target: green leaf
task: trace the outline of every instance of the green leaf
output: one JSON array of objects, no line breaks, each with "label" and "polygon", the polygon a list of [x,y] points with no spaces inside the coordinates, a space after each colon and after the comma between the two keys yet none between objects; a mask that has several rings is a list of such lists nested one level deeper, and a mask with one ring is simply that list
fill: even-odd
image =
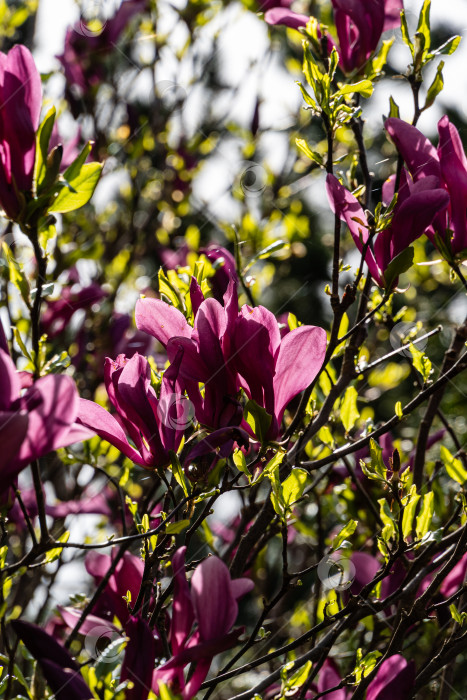
[{"label": "green leaf", "polygon": [[[63,549],[62,547],[57,547],[48,551],[46,555],[46,563],[50,563],[58,559],[62,553]],[[58,538],[58,542],[65,544],[69,539],[70,535],[70,531],[66,531],[65,533]]]},{"label": "green leaf", "polygon": [[14,257],[12,252],[6,242],[2,242],[2,250],[7,262],[10,282],[17,288],[23,300],[28,307],[30,306],[30,290],[29,283],[26,276],[21,269],[20,265]]},{"label": "green leaf", "polygon": [[452,618],[461,626],[465,626],[463,625],[467,623],[467,612],[459,612],[455,604],[454,603],[449,606],[449,608]]},{"label": "green leaf", "polygon": [[457,35],[452,37],[439,47],[433,51],[431,55],[436,56],[441,54],[444,55],[451,55],[455,52],[459,45],[461,40],[460,36]]},{"label": "green leaf", "polygon": [[390,39],[382,41],[382,45],[379,51],[373,59],[371,66],[371,72],[374,76],[378,76],[381,72],[387,62],[388,55],[389,51],[395,40],[395,38],[393,37]]},{"label": "green leaf", "polygon": [[341,530],[338,534],[332,541],[332,545],[333,550],[337,550],[345,540],[349,538],[355,531],[359,522],[351,519]]},{"label": "green leaf", "polygon": [[387,474],[386,466],[384,464],[382,456],[382,449],[376,441],[372,438],[369,445],[370,449],[371,467],[375,472],[381,479],[386,480]]},{"label": "green leaf", "polygon": [[309,475],[304,469],[298,468],[294,468],[282,484],[282,492],[284,501],[286,508],[290,508],[302,495]]},{"label": "green leaf", "polygon": [[39,191],[42,183],[46,175],[47,169],[47,163],[49,144],[52,131],[56,115],[56,110],[53,106],[48,112],[39,127],[36,137],[36,152],[34,168],[34,179],[36,191]]},{"label": "green leaf", "polygon": [[357,406],[358,391],[352,386],[347,388],[341,405],[340,414],[341,420],[347,434],[353,427],[360,416]]},{"label": "green leaf", "polygon": [[410,246],[395,257],[389,264],[384,273],[385,288],[389,290],[394,286],[399,275],[407,271],[413,265],[414,249]]},{"label": "green leaf", "polygon": [[432,491],[424,495],[419,514],[416,521],[416,535],[418,539],[422,539],[428,532],[431,525],[432,519],[434,512],[434,492]]},{"label": "green leaf", "polygon": [[99,180],[103,165],[99,163],[90,163],[83,165],[78,175],[70,179],[66,179],[66,184],[58,194],[55,200],[50,207],[49,212],[64,213],[76,210],[88,203],[92,196]]},{"label": "green leaf", "polygon": [[467,480],[467,472],[464,468],[461,461],[453,456],[443,444],[440,448],[441,458],[450,477],[458,483],[463,486]]},{"label": "green leaf", "polygon": [[177,455],[174,451],[169,451],[169,454],[171,462],[172,472],[177,482],[181,487],[186,498],[190,495],[189,484],[186,478]]},{"label": "green leaf", "polygon": [[392,538],[396,538],[396,526],[394,521],[394,517],[391,511],[388,503],[386,499],[383,498],[378,500],[380,507],[380,516],[384,526],[381,534],[384,542],[387,543]]},{"label": "green leaf", "polygon": [[417,29],[417,33],[423,34],[424,42],[424,50],[429,51],[431,43],[430,18],[431,0],[424,0],[422,8],[420,12],[418,24]]},{"label": "green leaf", "polygon": [[287,690],[295,689],[302,687],[308,678],[312,667],[312,662],[307,660],[307,663],[302,667],[297,670],[287,681]]},{"label": "green leaf", "polygon": [[394,100],[392,96],[390,96],[389,100],[390,106],[389,117],[393,117],[400,118],[400,111],[399,107],[395,101]]},{"label": "green leaf", "polygon": [[406,502],[404,506],[402,522],[402,530],[404,539],[407,540],[411,534],[412,530],[412,525],[417,505],[421,495],[417,494],[415,485],[413,485],[410,490],[409,495],[405,498]]},{"label": "green leaf", "polygon": [[158,691],[159,697],[160,695],[160,700],[180,700],[181,696],[177,695],[176,695],[164,684],[159,684]]},{"label": "green leaf", "polygon": [[428,89],[425,102],[423,109],[429,108],[434,102],[439,93],[441,92],[444,86],[444,81],[442,73],[445,64],[444,61],[441,61],[437,69],[435,77]]},{"label": "green leaf", "polygon": [[319,165],[323,165],[323,157],[318,152],[312,151],[305,140],[297,138],[295,141],[296,145],[303,154]]},{"label": "green leaf", "polygon": [[401,22],[401,29],[403,42],[408,46],[411,52],[413,59],[414,55],[414,47],[412,42],[410,38],[407,22],[404,9],[400,12]]},{"label": "green leaf", "polygon": [[403,412],[402,405],[401,401],[397,401],[395,405],[395,413],[398,418],[402,418],[403,416]]},{"label": "green leaf", "polygon": [[424,353],[411,343],[410,342],[409,348],[413,361],[413,365],[416,370],[421,374],[425,383],[427,382],[432,372],[432,364],[430,360]]},{"label": "green leaf", "polygon": [[165,534],[171,535],[178,534],[183,531],[188,527],[190,523],[190,519],[185,519],[172,523],[168,524],[165,529]]},{"label": "green leaf", "polygon": [[247,477],[249,482],[251,482],[251,473],[249,472],[244,454],[241,449],[237,449],[233,454],[233,459],[234,463],[238,470],[245,474]]},{"label": "green leaf", "polygon": [[369,653],[362,659],[362,653],[360,649],[359,650],[360,654],[357,654],[357,662],[353,672],[357,684],[359,684],[365,676],[366,677],[374,668],[378,660],[382,655],[380,651],[374,651]]},{"label": "green leaf", "polygon": [[345,85],[335,94],[340,95],[344,95],[356,93],[360,94],[363,98],[368,98],[372,95],[373,91],[373,85],[371,81],[366,79],[354,84]]},{"label": "green leaf", "polygon": [[245,406],[244,413],[245,419],[252,429],[254,434],[263,445],[266,441],[266,437],[273,417],[267,413],[265,409],[257,404],[254,400],[250,399]]}]

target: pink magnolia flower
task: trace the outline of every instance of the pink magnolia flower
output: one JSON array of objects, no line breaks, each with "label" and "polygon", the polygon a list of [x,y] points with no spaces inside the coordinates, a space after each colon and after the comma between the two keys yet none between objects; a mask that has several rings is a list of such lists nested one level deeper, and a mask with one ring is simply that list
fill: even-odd
[{"label": "pink magnolia flower", "polygon": [[[186,426],[184,419],[186,405],[181,399],[178,377],[181,355],[173,361],[168,369],[164,372],[159,400],[151,384],[151,375],[149,363],[145,357],[135,353],[130,360],[120,354],[115,361],[106,357],[104,379],[110,402],[116,411],[118,419],[99,405],[90,400],[80,399],[79,422],[90,429],[109,442],[137,464],[149,468],[166,466],[170,461],[169,452],[178,450]],[[135,447],[130,444],[127,435],[130,437]]]},{"label": "pink magnolia flower", "polygon": [[57,57],[62,64],[67,82],[67,87],[72,86],[84,94],[91,87],[99,83],[105,75],[102,69],[102,58],[114,49],[116,43],[133,16],[146,10],[148,4],[148,0],[124,0],[115,15],[111,18],[102,22],[102,30],[95,33],[88,26],[85,20],[81,19],[75,26],[68,29],[65,39],[64,53]]},{"label": "pink magnolia flower", "polygon": [[18,474],[34,460],[52,451],[92,437],[92,433],[76,423],[79,406],[79,395],[72,379],[64,375],[49,375],[34,382],[28,382],[29,387],[23,394],[21,379],[10,356],[0,348],[0,440],[2,447],[0,454],[0,491],[6,489],[15,479]]},{"label": "pink magnolia flower", "polygon": [[[388,274],[388,269],[392,261],[409,247],[411,243],[424,233],[434,220],[436,216],[448,206],[449,198],[445,190],[439,187],[437,177],[432,177],[413,183],[403,176],[403,184],[399,190],[398,200],[394,210],[390,226],[377,234],[374,243],[374,248],[368,244],[369,234],[369,225],[365,214],[359,202],[338,180],[334,175],[328,173],[326,181],[327,196],[332,210],[346,223],[357,247],[362,254],[365,248],[365,261],[371,275],[376,283],[383,288],[397,285],[397,275]],[[390,204],[393,195],[394,185],[392,180],[383,190],[383,203]]]},{"label": "pink magnolia flower", "polygon": [[392,700],[396,697],[400,700],[408,700],[412,697],[415,678],[415,665],[413,661],[407,662],[405,658],[399,654],[395,654],[386,659],[381,665],[375,677],[369,685],[366,696],[366,700]]},{"label": "pink magnolia flower", "polygon": [[455,256],[464,252],[467,248],[467,213],[465,202],[467,195],[467,160],[458,131],[450,122],[448,117],[444,115],[438,123],[439,142],[437,150],[431,143],[418,129],[397,118],[386,119],[385,127],[405,162],[415,183],[433,182],[432,177],[437,177],[449,196],[449,207],[438,216],[426,233],[438,248],[440,243],[435,234],[439,236],[443,245],[449,256]]},{"label": "pink magnolia flower", "polygon": [[[323,329],[312,326],[301,326],[282,338],[277,320],[271,312],[261,306],[253,308],[245,304],[239,312],[235,281],[231,280],[222,305],[213,298],[204,299],[194,279],[192,301],[195,312],[194,328],[190,326],[181,312],[161,300],[144,298],[138,301],[136,308],[136,326],[153,336],[167,348],[169,360],[182,350],[183,354],[180,366],[180,373],[189,396],[195,407],[195,413],[199,422],[212,428],[219,428],[240,423],[241,417],[237,397],[240,388],[272,417],[267,439],[273,440],[278,436],[283,415],[287,404],[313,381],[323,363],[326,347],[326,334]],[[200,394],[199,383],[204,383],[204,397]]]},{"label": "pink magnolia flower", "polygon": [[6,54],[0,52],[0,204],[9,218],[16,219],[22,209],[21,192],[28,192],[32,191],[36,133],[39,124],[42,96],[41,80],[32,56],[27,48],[17,44]]},{"label": "pink magnolia flower", "polygon": [[[335,24],[339,43],[336,47],[339,53],[340,64],[344,72],[349,73],[362,67],[372,55],[377,47],[383,32],[398,27],[400,23],[400,12],[403,8],[403,0],[331,0],[333,7]],[[285,7],[275,7],[266,11],[265,18],[266,22],[273,25],[281,24],[294,29],[305,27],[309,19],[306,15],[298,14]],[[334,45],[329,37],[330,44],[329,49]]]},{"label": "pink magnolia flower", "polygon": [[[187,582],[184,563],[186,548],[181,546],[173,556],[172,563],[174,574],[174,595],[169,639],[173,655],[167,662],[154,671],[153,680],[153,690],[157,693],[160,684],[165,683],[176,693],[181,694],[183,700],[194,698],[209,671],[214,656],[234,646],[242,629],[231,631],[238,614],[237,600],[255,587],[251,580],[244,578],[232,580],[227,566],[217,557],[209,557],[196,567],[191,580],[191,589]],[[187,682],[184,676],[184,668],[192,662],[196,662],[194,672]],[[194,622],[197,626],[193,632]]]}]

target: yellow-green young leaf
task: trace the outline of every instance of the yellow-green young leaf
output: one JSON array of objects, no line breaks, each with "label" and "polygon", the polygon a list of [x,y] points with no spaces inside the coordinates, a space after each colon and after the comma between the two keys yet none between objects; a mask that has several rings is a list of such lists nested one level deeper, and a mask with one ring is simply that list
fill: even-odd
[{"label": "yellow-green young leaf", "polygon": [[249,481],[251,480],[251,475],[249,471],[247,466],[245,457],[242,451],[239,449],[234,452],[233,456],[233,460],[236,467],[240,471],[246,475]]},{"label": "yellow-green young leaf", "polygon": [[103,166],[99,163],[88,163],[83,165],[78,174],[71,179],[66,179],[66,172],[64,176],[67,183],[60,191],[50,208],[50,212],[60,213],[64,213],[76,210],[88,203],[92,196],[99,180]]},{"label": "yellow-green young leaf", "polygon": [[361,649],[360,653],[357,657],[357,662],[353,674],[355,677],[356,683],[360,683],[362,679],[366,676],[372,671],[376,664],[378,660],[382,655],[380,651],[369,652],[363,659]]},{"label": "yellow-green young leaf", "polygon": [[390,96],[389,100],[390,106],[389,117],[393,117],[400,118],[400,112],[399,107],[395,101],[394,100],[392,96]]},{"label": "yellow-green young leaf", "polygon": [[440,449],[441,455],[441,459],[443,462],[450,477],[462,486],[467,480],[467,472],[464,468],[461,461],[453,456],[446,447],[442,445]]},{"label": "yellow-green young leaf", "polygon": [[257,404],[254,400],[250,399],[245,406],[244,413],[245,419],[252,429],[255,435],[260,441],[262,444],[266,441],[266,437],[273,417],[267,413],[265,409]]},{"label": "yellow-green young leaf", "polygon": [[[49,550],[46,555],[46,563],[50,563],[58,559],[63,551],[63,547],[56,547],[56,548]],[[70,536],[70,531],[66,531],[65,533],[58,538],[58,542],[65,544],[68,540]]]},{"label": "yellow-green young leaf", "polygon": [[20,265],[16,260],[6,242],[2,242],[2,250],[7,262],[10,282],[17,288],[24,302],[25,302],[28,307],[30,303],[30,289],[28,280],[22,271]]},{"label": "yellow-green young leaf", "polygon": [[399,400],[395,405],[395,413],[398,418],[402,418],[403,416],[402,404]]},{"label": "yellow-green young leaf", "polygon": [[302,687],[308,678],[312,667],[312,662],[307,660],[307,663],[288,679],[287,684],[289,689]]},{"label": "yellow-green young leaf", "polygon": [[316,152],[311,150],[307,143],[304,139],[299,139],[297,138],[295,142],[300,151],[309,158],[316,163],[321,166],[323,163],[323,158],[320,154]]},{"label": "yellow-green young leaf", "polygon": [[373,59],[372,64],[372,70],[373,74],[378,75],[382,70],[386,64],[389,51],[395,39],[394,36],[390,39],[382,41],[382,45],[379,51]]},{"label": "yellow-green young leaf", "polygon": [[182,697],[180,696],[175,694],[165,685],[163,684],[158,686],[158,692],[160,699],[161,700],[178,700]]},{"label": "yellow-green young leaf", "polygon": [[352,428],[353,428],[360,415],[357,406],[357,401],[358,393],[354,387],[348,387],[345,393],[340,412],[341,420],[347,434]]},{"label": "yellow-green young leaf", "polygon": [[405,14],[405,11],[401,11],[400,15],[401,19],[401,28],[402,38],[404,42],[409,48],[413,58],[414,54],[414,49],[413,44],[410,38],[407,22]]},{"label": "yellow-green young leaf", "polygon": [[430,18],[431,0],[424,0],[424,2],[420,12],[418,24],[417,29],[417,33],[421,33],[424,38],[424,47],[427,52],[431,46]]},{"label": "yellow-green young leaf", "polygon": [[178,534],[187,528],[190,524],[190,520],[185,519],[170,524],[166,526],[165,530],[165,534],[171,535]]},{"label": "yellow-green young leaf", "polygon": [[441,54],[446,55],[450,55],[455,52],[461,40],[460,36],[457,35],[452,37],[439,47],[435,51],[434,49],[433,55],[437,55]]},{"label": "yellow-green young leaf", "polygon": [[414,368],[422,375],[424,382],[427,382],[432,372],[432,364],[429,358],[422,351],[417,349],[411,342],[409,348],[409,349],[412,356]]},{"label": "yellow-green young leaf", "polygon": [[308,478],[308,474],[304,469],[296,468],[291,471],[290,475],[286,478],[282,484],[282,494],[286,508],[288,508],[302,496]]},{"label": "yellow-green young leaf", "polygon": [[382,532],[382,537],[384,542],[388,542],[391,537],[395,537],[396,533],[396,529],[393,515],[390,510],[389,505],[386,499],[383,498],[378,500],[380,507],[380,516],[382,521],[384,525]]},{"label": "yellow-green young leaf", "polygon": [[373,91],[373,83],[369,80],[363,80],[353,84],[345,85],[335,94],[340,95],[344,95],[356,93],[360,94],[363,98],[368,98],[372,95]]},{"label": "yellow-green young leaf", "polygon": [[430,528],[434,511],[434,492],[432,491],[424,495],[420,511],[416,521],[416,535],[418,539],[422,539],[426,535]]},{"label": "yellow-green young leaf", "polygon": [[404,539],[407,540],[411,534],[412,530],[412,525],[417,505],[420,499],[420,495],[416,493],[416,488],[414,484],[411,488],[406,500],[404,507],[402,523],[402,530]]},{"label": "yellow-green young leaf", "polygon": [[465,612],[459,612],[455,604],[451,604],[449,607],[450,612],[452,617],[460,626],[464,626],[465,623],[467,623],[467,613]]},{"label": "yellow-green young leaf", "polygon": [[39,127],[36,138],[36,152],[34,168],[34,180],[37,190],[39,189],[41,184],[45,177],[47,169],[47,161],[50,138],[55,120],[56,112],[55,107],[52,107],[48,112]]},{"label": "yellow-green young leaf", "polygon": [[339,549],[339,548],[344,541],[354,533],[358,525],[358,521],[350,520],[332,541],[332,548],[335,550]]},{"label": "yellow-green young leaf", "polygon": [[177,482],[181,487],[186,498],[190,495],[189,483],[185,476],[178,457],[175,452],[171,451],[169,453],[171,461],[172,472]]},{"label": "yellow-green young leaf", "polygon": [[444,61],[441,61],[437,69],[435,77],[428,89],[425,102],[424,109],[426,109],[432,105],[438,95],[442,90],[444,86],[444,81],[442,71],[444,67]]},{"label": "yellow-green young leaf", "polygon": [[317,112],[319,111],[319,109],[318,105],[315,100],[311,97],[305,88],[299,82],[298,84],[303,98],[307,105]]}]

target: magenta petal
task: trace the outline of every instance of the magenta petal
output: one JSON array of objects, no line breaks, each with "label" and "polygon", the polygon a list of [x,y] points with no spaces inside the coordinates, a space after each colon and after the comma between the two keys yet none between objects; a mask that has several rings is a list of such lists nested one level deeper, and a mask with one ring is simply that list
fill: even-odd
[{"label": "magenta petal", "polygon": [[233,597],[237,600],[253,590],[255,583],[250,579],[246,578],[232,579],[230,587]]},{"label": "magenta petal", "polygon": [[392,221],[391,230],[391,258],[395,257],[406,248],[423,233],[427,227],[431,225],[438,213],[446,209],[449,204],[449,195],[445,190],[440,188],[431,190],[413,193],[397,208]]},{"label": "magenta petal", "polygon": [[132,447],[128,443],[126,436],[122,428],[116,419],[102,407],[92,401],[84,399],[80,399],[79,418],[80,423],[92,430],[119,450],[137,464],[145,466],[145,462],[141,455]]},{"label": "magenta petal", "polygon": [[310,18],[306,15],[296,13],[284,7],[277,7],[267,11],[264,16],[266,22],[271,25],[283,25],[297,30],[302,27],[305,27]]},{"label": "magenta petal", "polygon": [[458,253],[467,248],[467,213],[465,204],[467,195],[467,161],[457,129],[449,121],[448,117],[443,117],[438,124],[439,138],[438,152],[440,157],[442,175],[450,196],[450,213],[451,227],[454,232],[451,244],[454,253]]},{"label": "magenta petal", "polygon": [[272,312],[262,306],[258,306],[253,308],[245,304],[241,309],[241,313],[244,318],[253,320],[265,327],[268,332],[269,338],[269,351],[275,360],[281,343],[281,337],[278,323],[276,318]]},{"label": "magenta petal", "polygon": [[415,678],[415,666],[412,660],[409,664],[403,656],[396,654],[385,660],[381,665],[376,676],[370,684],[367,691],[366,700],[392,700],[396,697],[400,700],[409,700],[412,696],[413,686]]},{"label": "magenta petal", "polygon": [[385,17],[383,31],[387,31],[388,30],[400,27],[401,21],[400,17],[400,13],[403,8],[403,0],[385,0],[384,5],[385,13]]},{"label": "magenta petal", "polygon": [[32,186],[32,177],[35,154],[35,133],[38,127],[42,100],[42,89],[40,76],[30,51],[24,45],[16,45],[8,53],[4,71],[2,102],[0,112],[3,124],[3,138],[7,142],[10,152],[11,166],[18,190],[30,190]]},{"label": "magenta petal", "polygon": [[191,337],[192,329],[181,312],[177,309],[158,299],[146,298],[136,301],[135,320],[138,329],[154,337],[165,347],[171,338],[176,336]]},{"label": "magenta petal", "polygon": [[385,128],[405,162],[414,180],[431,175],[441,178],[441,172],[438,154],[436,149],[426,137],[415,127],[397,118],[390,118],[385,121]]},{"label": "magenta petal", "polygon": [[[90,634],[97,627],[105,627],[113,632],[118,633],[119,629],[108,620],[89,613],[85,620],[81,625],[79,629],[79,634],[84,635]],[[75,627],[82,614],[82,610],[77,609],[70,607],[57,606],[57,608],[66,625],[71,629]]]},{"label": "magenta petal", "polygon": [[[321,693],[325,692],[338,685],[342,679],[334,660],[328,658],[324,663],[319,673],[318,682],[318,692]],[[327,700],[346,700],[347,694],[345,688],[326,694]]]},{"label": "magenta petal", "polygon": [[326,332],[322,328],[310,326],[302,326],[287,334],[282,341],[276,365],[276,373],[274,377],[275,417],[280,425],[285,408],[291,399],[310,385],[320,370],[325,356],[327,340]]},{"label": "magenta petal", "polygon": [[362,552],[354,552],[351,557],[351,561],[355,568],[355,577],[350,588],[352,594],[357,595],[362,589],[362,588],[373,580],[376,574],[381,567],[377,559],[369,554]]},{"label": "magenta petal", "polygon": [[235,599],[232,594],[230,574],[226,565],[216,555],[206,559],[196,568],[191,580],[191,591],[193,603],[202,641],[214,640],[223,636],[229,632],[235,621],[238,613],[238,607]]},{"label": "magenta petal", "polygon": [[125,690],[125,700],[147,700],[151,687],[156,651],[156,642],[152,631],[147,622],[139,617],[131,617],[126,625],[125,630],[128,640],[122,665],[120,681],[131,680],[133,688]]},{"label": "magenta petal", "polygon": [[194,612],[185,570],[185,564],[184,560],[187,547],[183,546],[176,551],[172,558],[172,566],[174,585],[173,607],[172,620],[170,628],[170,638],[173,654],[177,654],[182,647],[187,643],[194,620]]},{"label": "magenta petal", "polygon": [[15,366],[9,354],[2,349],[0,349],[0,411],[7,410],[10,408],[11,403],[19,397],[21,389],[21,382]]},{"label": "magenta petal", "polygon": [[0,457],[0,492],[10,486],[23,467],[22,463],[16,458],[25,439],[28,428],[28,416],[24,413],[9,413],[0,413],[0,442],[1,446]]},{"label": "magenta petal", "polygon": [[440,588],[440,593],[444,598],[448,598],[454,594],[462,585],[464,581],[467,570],[467,552],[445,578]]}]

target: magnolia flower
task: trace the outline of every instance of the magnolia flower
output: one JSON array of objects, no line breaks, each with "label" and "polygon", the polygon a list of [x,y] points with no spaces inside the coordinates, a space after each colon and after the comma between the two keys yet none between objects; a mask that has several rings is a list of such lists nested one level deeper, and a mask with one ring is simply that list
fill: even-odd
[{"label": "magnolia flower", "polygon": [[[323,329],[312,326],[301,326],[281,338],[278,322],[273,314],[262,306],[252,308],[245,304],[239,312],[235,280],[231,280],[224,298],[224,306],[212,298],[204,299],[195,284],[192,291],[192,304],[195,311],[194,328],[190,326],[181,312],[161,300],[145,298],[138,301],[136,308],[136,326],[153,336],[166,347],[169,359],[173,359],[182,350],[180,373],[189,396],[195,407],[195,414],[199,422],[212,428],[220,428],[229,425],[238,425],[241,419],[237,396],[240,388],[272,417],[267,437],[272,440],[279,435],[282,418],[287,404],[310,384],[318,373],[324,359],[326,347],[326,334]],[[204,397],[200,394],[199,383],[204,383]]]},{"label": "magnolia flower", "polygon": [[[333,7],[335,24],[339,42],[336,46],[338,51],[340,64],[344,72],[350,73],[357,69],[362,68],[375,51],[377,47],[383,32],[398,27],[400,23],[400,12],[403,8],[403,0],[331,0]],[[308,16],[296,13],[284,7],[275,7],[266,11],[265,18],[266,22],[273,25],[281,24],[294,29],[305,27],[309,20]],[[328,51],[335,44],[328,36]]]},{"label": "magnolia flower", "polygon": [[467,160],[458,131],[450,122],[448,117],[444,115],[438,123],[439,142],[437,150],[431,143],[418,129],[397,118],[386,119],[385,127],[405,162],[413,180],[417,183],[433,182],[434,177],[439,180],[449,196],[449,207],[434,219],[433,225],[426,232],[435,245],[444,249],[450,257],[462,253],[467,249],[467,210],[465,204],[467,196]]},{"label": "magnolia flower", "polygon": [[[10,356],[0,348],[0,440],[2,447],[0,454],[0,491],[6,489],[15,479],[19,472],[36,459],[52,451],[92,437],[92,433],[76,423],[79,406],[79,396],[73,380],[68,376],[49,375],[34,382],[22,380]],[[29,387],[23,394],[20,390],[27,382]]]},{"label": "magnolia flower", "polygon": [[[181,396],[177,380],[181,356],[175,359],[168,369],[164,372],[159,400],[151,384],[150,366],[146,358],[136,352],[130,360],[120,354],[115,361],[106,357],[104,379],[109,399],[118,416],[118,420],[101,406],[89,400],[80,399],[79,422],[93,431],[116,447],[136,464],[149,468],[166,466],[170,461],[169,451],[177,451],[185,429],[184,416],[186,405],[183,401],[176,401]],[[130,445],[127,434],[135,446]]]},{"label": "magnolia flower", "polygon": [[[326,191],[332,211],[345,221],[357,247],[363,253],[370,273],[376,283],[383,288],[396,286],[398,274],[394,274],[390,264],[399,255],[431,225],[437,215],[448,206],[449,198],[446,192],[438,186],[438,181],[435,176],[413,183],[403,176],[403,185],[399,190],[397,203],[394,209],[392,220],[388,228],[378,233],[374,242],[374,248],[368,243],[369,235],[369,226],[367,218],[359,202],[338,180],[334,175],[328,174],[326,180]],[[394,183],[392,179],[383,190],[383,203],[390,204],[394,190]]]},{"label": "magnolia flower", "polygon": [[35,157],[36,132],[39,126],[42,96],[41,80],[32,56],[27,48],[17,44],[6,54],[0,52],[0,204],[9,218],[16,219],[22,208],[21,192],[31,192],[33,184],[33,173]]},{"label": "magnolia flower", "polygon": [[52,690],[56,700],[93,700],[94,696],[85,682],[80,672],[79,667],[66,649],[40,627],[21,620],[13,620],[11,624],[15,632],[38,663],[46,681]]},{"label": "magnolia flower", "polygon": [[396,697],[400,700],[408,700],[412,697],[415,678],[415,665],[413,661],[407,662],[405,658],[399,654],[395,654],[386,659],[380,666],[375,678],[371,682],[368,687],[366,696],[366,700],[391,700]]},{"label": "magnolia flower", "polygon": [[[196,567],[189,587],[186,577],[184,562],[186,547],[180,547],[171,559],[174,573],[174,587],[173,608],[169,639],[173,655],[167,662],[154,671],[153,680],[153,690],[157,693],[160,684],[166,684],[176,693],[181,694],[183,700],[190,700],[195,697],[208,672],[215,655],[235,646],[242,629],[231,631],[238,614],[237,600],[255,587],[251,580],[244,578],[232,580],[227,566],[217,557],[209,557]],[[185,682],[184,667],[195,661],[193,674],[189,680]],[[193,632],[194,622],[197,626]]]}]

